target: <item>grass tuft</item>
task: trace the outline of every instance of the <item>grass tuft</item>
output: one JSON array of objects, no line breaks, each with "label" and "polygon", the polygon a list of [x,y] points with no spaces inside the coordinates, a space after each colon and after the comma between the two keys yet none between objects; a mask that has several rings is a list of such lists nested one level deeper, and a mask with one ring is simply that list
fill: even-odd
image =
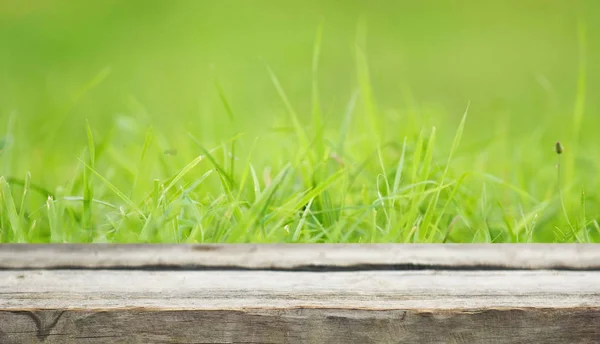
[{"label": "grass tuft", "polygon": [[[23,59],[0,55],[8,83],[2,85],[0,153],[0,242],[65,243],[69,242],[230,243],[359,243],[396,242],[401,243],[600,242],[600,187],[597,176],[600,169],[600,153],[593,134],[598,122],[596,99],[587,98],[588,84],[596,71],[588,67],[587,53],[595,49],[594,28],[581,19],[570,42],[567,34],[543,34],[502,30],[492,27],[455,34],[420,20],[403,21],[397,28],[390,20],[370,21],[368,41],[366,19],[353,32],[351,20],[323,20],[316,29],[297,26],[294,30],[249,30],[242,44],[230,44],[229,32],[199,50],[185,38],[161,41],[161,34],[150,35],[161,42],[160,48],[126,43],[135,33],[109,38],[119,41],[112,53],[108,39],[101,44],[107,53],[84,56],[97,48],[88,46],[69,59],[48,53],[41,64],[32,52],[54,44],[41,44],[43,40],[72,34],[58,27],[46,35],[30,21],[22,28],[37,34],[17,35],[37,41],[13,43],[7,49]],[[217,60],[222,74],[206,78],[207,58]],[[266,56],[266,70],[242,53],[246,50]],[[350,4],[351,9],[387,18],[388,6],[365,12]],[[563,137],[567,151],[560,142],[555,143],[556,167],[550,147],[552,137]],[[435,23],[470,25],[470,21],[431,19]],[[179,30],[165,30],[165,34],[193,31],[197,21]],[[79,37],[64,37],[71,47],[83,47]],[[187,2],[181,9],[203,8],[203,2]],[[277,42],[250,40],[259,32]],[[558,41],[578,49],[553,50]],[[14,18],[9,26],[19,33],[19,20]],[[519,48],[511,56],[503,42]],[[227,55],[212,55],[220,47],[227,47]],[[114,67],[101,68],[110,55]],[[172,15],[187,16],[176,6]],[[562,82],[571,73],[573,85]],[[566,26],[546,24],[557,31]],[[521,18],[529,23],[531,13]],[[104,30],[95,36],[101,42]]]}]

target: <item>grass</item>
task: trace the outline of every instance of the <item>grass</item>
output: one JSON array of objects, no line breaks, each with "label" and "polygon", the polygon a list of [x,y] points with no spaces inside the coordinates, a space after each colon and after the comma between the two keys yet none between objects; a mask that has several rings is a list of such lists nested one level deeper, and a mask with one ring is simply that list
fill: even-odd
[{"label": "grass", "polygon": [[[185,1],[169,7],[159,1],[146,6],[139,2],[74,5],[55,0],[53,12],[39,2],[28,9],[7,6],[1,13],[0,37],[6,38],[9,54],[0,55],[3,77],[0,83],[0,187],[0,242],[97,242],[208,243],[417,242],[600,242],[600,188],[598,182],[600,155],[596,137],[599,101],[588,96],[596,91],[597,70],[585,62],[596,50],[600,27],[593,19],[600,9],[593,1],[567,8],[556,2],[540,15],[533,2],[504,2],[492,10],[473,1],[458,9],[438,0],[439,11],[406,2],[389,1],[381,8],[349,0],[343,15],[334,1],[290,3],[294,12],[267,0],[250,7],[237,1],[234,12],[224,4]],[[563,142],[558,159],[555,143]]]}]

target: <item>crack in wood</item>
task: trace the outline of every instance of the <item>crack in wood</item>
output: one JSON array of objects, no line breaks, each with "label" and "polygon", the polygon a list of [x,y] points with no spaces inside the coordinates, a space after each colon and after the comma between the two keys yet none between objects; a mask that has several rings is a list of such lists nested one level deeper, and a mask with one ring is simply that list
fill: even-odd
[{"label": "crack in wood", "polygon": [[[40,342],[45,342],[50,335],[52,330],[57,324],[60,319],[66,311],[64,309],[59,311],[50,312],[48,311],[44,311],[42,316],[38,315],[36,311],[12,311],[9,313],[21,314],[26,316],[33,320],[33,321],[36,326],[36,335]],[[47,318],[55,318],[48,324]],[[54,314],[59,313],[56,315]]]},{"label": "crack in wood", "polygon": [[[523,271],[540,270],[539,268],[519,267],[507,266],[499,264],[463,265],[425,264],[365,264],[343,265],[314,264],[285,267],[271,266],[249,267],[245,266],[225,265],[181,264],[147,264],[131,265],[124,263],[112,265],[100,265],[94,266],[59,264],[42,268],[36,267],[8,267],[0,266],[0,271],[27,271],[50,270],[100,270],[121,271],[125,270],[152,271],[249,271],[314,272],[328,273],[337,272],[382,271],[421,271],[425,270],[442,271]],[[553,271],[586,271],[593,272],[600,271],[600,266],[584,267],[576,267],[564,265],[555,265],[542,270]]]}]

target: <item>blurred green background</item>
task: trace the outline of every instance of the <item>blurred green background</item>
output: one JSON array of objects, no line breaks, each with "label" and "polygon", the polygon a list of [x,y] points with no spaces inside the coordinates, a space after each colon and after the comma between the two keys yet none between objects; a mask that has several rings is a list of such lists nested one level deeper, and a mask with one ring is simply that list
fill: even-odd
[{"label": "blurred green background", "polygon": [[[105,80],[77,102],[61,125],[57,147],[35,147],[45,150],[77,149],[68,138],[83,140],[82,124],[87,117],[99,129],[121,114],[129,114],[131,96],[145,107],[154,121],[171,129],[193,122],[210,136],[222,132],[218,118],[225,114],[214,87],[213,78],[218,77],[245,126],[263,130],[277,123],[283,109],[264,66],[265,62],[274,69],[301,117],[310,110],[311,56],[317,28],[322,21],[324,33],[320,74],[321,96],[326,112],[340,117],[356,84],[354,49],[359,21],[363,20],[367,29],[366,46],[376,97],[383,111],[401,111],[412,105],[458,117],[470,99],[473,107],[469,125],[484,128],[470,133],[487,137],[495,120],[507,121],[515,132],[528,132],[548,119],[559,122],[573,113],[578,63],[577,18],[586,20],[588,35],[588,92],[593,95],[597,89],[598,64],[593,63],[597,48],[599,3],[592,1],[454,1],[438,0],[416,1],[195,1],[3,1],[0,6],[0,112],[5,119],[13,110],[20,119],[19,130],[40,140],[56,127],[48,124],[64,113],[72,100],[103,68],[110,67],[110,73]],[[592,96],[586,107],[589,118],[597,111],[597,102]]]},{"label": "blurred green background", "polygon": [[[537,174],[542,169],[544,178],[553,181],[555,158],[552,149],[554,142],[561,139],[568,150],[576,145],[575,160],[580,172],[574,197],[576,203],[580,186],[592,191],[597,187],[599,107],[599,65],[595,62],[600,48],[600,2],[551,0],[463,1],[437,0],[413,1],[403,0],[203,1],[113,0],[95,1],[0,1],[0,132],[5,132],[11,122],[13,153],[2,168],[5,175],[20,176],[31,170],[35,182],[52,190],[71,179],[86,142],[85,120],[89,121],[98,140],[112,140],[106,164],[136,165],[147,127],[152,125],[161,136],[163,148],[178,151],[171,174],[196,155],[187,133],[191,132],[210,148],[243,133],[248,147],[256,136],[262,137],[252,161],[258,166],[283,164],[293,144],[281,139],[292,132],[287,114],[265,67],[273,68],[304,125],[311,126],[312,56],[317,29],[322,23],[323,33],[318,84],[328,133],[336,134],[353,93],[358,89],[355,49],[357,43],[367,55],[373,89],[386,140],[401,142],[404,135],[418,134],[419,128],[437,127],[439,151],[446,152],[468,101],[471,105],[459,159],[466,168],[485,164],[483,170],[511,181],[543,199],[549,189],[538,189]],[[585,59],[586,96],[582,129],[572,134],[579,68]],[[230,122],[214,84],[218,79],[236,116]],[[148,175],[147,183],[160,175]]]}]

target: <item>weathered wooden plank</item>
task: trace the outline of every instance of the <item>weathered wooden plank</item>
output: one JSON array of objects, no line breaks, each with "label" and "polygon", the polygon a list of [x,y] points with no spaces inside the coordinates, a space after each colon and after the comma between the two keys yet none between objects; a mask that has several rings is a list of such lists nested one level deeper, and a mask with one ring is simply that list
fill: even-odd
[{"label": "weathered wooden plank", "polygon": [[567,269],[600,270],[600,251],[596,245],[588,244],[573,245],[549,244],[452,245],[402,245],[390,244],[346,245],[110,245],[0,245],[0,269],[39,268],[162,268],[224,268],[304,270],[309,269],[395,269],[428,268],[477,269],[487,268],[530,269]]},{"label": "weathered wooden plank", "polygon": [[596,272],[574,271],[366,271],[326,273],[314,272],[251,271],[134,271],[112,270],[0,271],[0,343],[327,343],[509,343],[522,342],[545,343],[596,343],[600,337],[600,275]]},{"label": "weathered wooden plank", "polygon": [[233,310],[269,308],[325,308],[386,310],[391,309],[466,309],[521,307],[554,308],[600,307],[600,274],[595,272],[567,271],[368,271],[324,273],[314,272],[252,271],[134,271],[112,270],[39,270],[17,271],[0,271],[0,303],[2,309],[25,309],[46,308],[50,309],[91,308],[139,308],[210,309]]},{"label": "weathered wooden plank", "polygon": [[587,311],[576,309],[547,310],[497,309],[478,311],[399,310],[381,311],[358,310],[346,311],[325,309],[214,311],[149,310],[124,309],[107,311],[97,310],[68,310],[0,311],[0,339],[3,344],[35,343],[58,344],[92,343],[96,344],[209,343],[253,343],[260,344],[301,343],[354,343],[358,344],[417,343],[498,344],[521,343],[568,344],[583,343],[598,343],[600,316],[598,309]]},{"label": "weathered wooden plank", "polygon": [[600,252],[595,245],[122,245],[0,245],[0,343],[356,343],[596,343],[600,341]]}]

